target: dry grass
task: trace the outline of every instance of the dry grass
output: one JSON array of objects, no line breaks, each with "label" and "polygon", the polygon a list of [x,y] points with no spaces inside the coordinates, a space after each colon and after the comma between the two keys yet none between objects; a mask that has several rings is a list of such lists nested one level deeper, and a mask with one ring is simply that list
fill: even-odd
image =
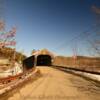
[{"label": "dry grass", "polygon": [[58,56],[54,59],[53,65],[57,65],[64,66],[73,67],[85,70],[94,71],[100,72],[100,58],[84,57],[80,56],[77,57],[77,59],[73,59],[72,57],[68,57]]}]

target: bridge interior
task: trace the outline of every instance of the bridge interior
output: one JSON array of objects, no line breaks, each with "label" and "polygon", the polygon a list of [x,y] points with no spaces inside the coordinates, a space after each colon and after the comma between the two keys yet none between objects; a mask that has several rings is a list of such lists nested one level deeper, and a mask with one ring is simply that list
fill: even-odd
[{"label": "bridge interior", "polygon": [[47,55],[38,55],[37,58],[37,66],[48,66],[52,65],[52,60],[51,56]]}]

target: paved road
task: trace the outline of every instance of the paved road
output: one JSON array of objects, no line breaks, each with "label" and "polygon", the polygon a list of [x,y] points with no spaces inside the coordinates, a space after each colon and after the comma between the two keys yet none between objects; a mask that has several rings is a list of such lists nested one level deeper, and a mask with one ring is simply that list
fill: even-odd
[{"label": "paved road", "polygon": [[93,81],[88,81],[84,79],[81,77],[77,76],[67,73],[60,71],[52,68],[46,67],[38,67],[38,70],[39,68],[42,74],[42,77],[41,77],[35,81],[31,82],[23,87],[15,90],[17,91],[13,93],[13,90],[10,94],[10,96],[9,96],[5,95],[7,96],[1,99],[4,100],[100,100],[100,86],[99,88],[98,84],[91,82]]}]

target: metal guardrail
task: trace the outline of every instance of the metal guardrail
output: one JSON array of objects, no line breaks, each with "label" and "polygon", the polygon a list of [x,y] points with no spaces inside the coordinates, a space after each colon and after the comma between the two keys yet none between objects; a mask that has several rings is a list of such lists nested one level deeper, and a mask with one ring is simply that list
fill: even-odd
[{"label": "metal guardrail", "polygon": [[79,69],[77,68],[73,68],[65,66],[62,66],[52,65],[52,67],[56,67],[55,68],[63,70],[63,71],[68,69],[71,70],[82,72],[93,74],[98,75],[100,75],[100,72],[92,71]]}]

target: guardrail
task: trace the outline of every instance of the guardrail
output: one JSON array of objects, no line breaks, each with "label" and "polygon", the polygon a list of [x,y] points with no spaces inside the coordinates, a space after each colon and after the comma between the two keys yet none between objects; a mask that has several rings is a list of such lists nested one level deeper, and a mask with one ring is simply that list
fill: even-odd
[{"label": "guardrail", "polygon": [[93,74],[100,75],[100,72],[92,71],[79,69],[80,68],[74,68],[66,66],[62,66],[52,65],[53,67],[66,69],[77,71],[88,73]]}]

